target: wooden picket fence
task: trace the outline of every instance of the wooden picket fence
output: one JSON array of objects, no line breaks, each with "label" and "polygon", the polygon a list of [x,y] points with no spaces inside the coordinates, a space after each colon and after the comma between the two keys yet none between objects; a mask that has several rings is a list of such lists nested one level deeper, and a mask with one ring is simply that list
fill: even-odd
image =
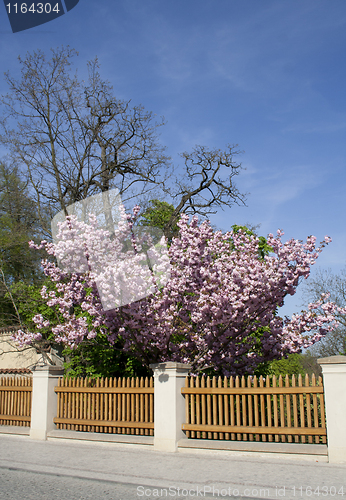
[{"label": "wooden picket fence", "polygon": [[64,429],[90,432],[130,434],[153,436],[154,432],[154,395],[153,378],[108,378],[102,379],[80,378],[60,378],[55,391],[58,396],[58,411],[57,416],[54,420],[58,429]]},{"label": "wooden picket fence", "polygon": [[188,377],[182,392],[185,396],[186,404],[186,422],[182,427],[188,438],[229,440],[238,441],[250,441],[298,443],[326,443],[326,432],[324,400],[322,378],[311,377],[305,376],[304,384],[300,374],[297,381],[294,375],[290,380],[287,374],[284,380],[280,375],[278,381],[275,376],[271,378],[243,377],[230,378]]},{"label": "wooden picket fence", "polygon": [[31,418],[32,377],[0,377],[0,425],[19,426],[29,427]]}]

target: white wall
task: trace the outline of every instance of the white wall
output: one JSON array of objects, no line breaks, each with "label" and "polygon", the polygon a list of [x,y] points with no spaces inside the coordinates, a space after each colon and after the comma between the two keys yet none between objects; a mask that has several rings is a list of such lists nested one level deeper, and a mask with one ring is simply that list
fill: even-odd
[{"label": "white wall", "polygon": [[40,356],[34,348],[28,347],[21,349],[13,342],[11,342],[10,338],[12,333],[0,333],[0,369],[17,368],[30,368],[36,364],[39,360]]}]

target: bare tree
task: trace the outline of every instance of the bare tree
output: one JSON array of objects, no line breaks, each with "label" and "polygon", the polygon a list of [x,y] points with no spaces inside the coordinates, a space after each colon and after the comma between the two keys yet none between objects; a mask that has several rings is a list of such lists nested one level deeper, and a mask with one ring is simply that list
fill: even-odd
[{"label": "bare tree", "polygon": [[241,169],[241,164],[234,161],[234,156],[240,153],[236,146],[228,145],[225,151],[218,149],[211,150],[202,146],[196,146],[192,153],[184,152],[181,155],[184,160],[184,175],[182,179],[177,179],[173,189],[166,189],[172,198],[178,200],[170,220],[165,228],[165,234],[170,236],[181,212],[194,215],[197,214],[205,216],[216,212],[218,208],[230,207],[235,204],[245,204],[245,195],[240,194],[234,182],[233,178],[239,174]]},{"label": "bare tree", "polygon": [[48,234],[46,213],[51,218],[60,210],[67,212],[66,207],[91,195],[117,187],[125,203],[135,197],[137,203],[150,198],[162,199],[168,195],[175,200],[175,210],[168,230],[172,227],[181,212],[204,214],[214,213],[216,208],[244,202],[244,198],[235,187],[233,178],[240,173],[241,165],[234,162],[233,157],[239,152],[230,146],[226,151],[212,150],[199,146],[191,153],[183,153],[185,171],[172,185],[168,185],[168,179],[172,179],[173,166],[163,147],[158,141],[158,130],[164,120],[157,121],[152,113],[148,112],[141,106],[131,106],[130,102],[122,101],[114,97],[112,86],[101,78],[97,59],[88,63],[88,77],[86,82],[79,80],[77,73],[72,73],[72,59],[78,53],[67,46],[52,50],[52,57],[47,59],[45,53],[39,50],[18,58],[21,68],[21,78],[17,80],[7,72],[5,78],[10,91],[1,98],[3,113],[0,123],[0,142],[8,148],[9,156],[26,171],[35,193],[39,217]]},{"label": "bare tree", "polygon": [[[335,302],[339,307],[346,307],[346,267],[339,274],[335,274],[329,269],[318,269],[314,277],[310,277],[308,281],[305,285],[304,296],[306,303],[318,301],[322,294],[329,293],[331,301]],[[339,322],[338,328],[329,334],[323,339],[312,346],[309,350],[312,355],[316,357],[326,357],[336,355],[346,355],[346,315],[339,314],[337,318]]]}]

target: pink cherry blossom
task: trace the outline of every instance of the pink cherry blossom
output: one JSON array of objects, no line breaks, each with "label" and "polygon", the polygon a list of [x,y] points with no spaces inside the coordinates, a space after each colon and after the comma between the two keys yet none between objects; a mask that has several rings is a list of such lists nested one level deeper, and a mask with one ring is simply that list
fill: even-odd
[{"label": "pink cherry blossom", "polygon": [[[135,207],[132,215],[125,214],[111,242],[105,231],[98,228],[96,218],[91,217],[89,227],[70,216],[61,224],[57,244],[43,242],[33,248],[45,248],[48,255],[58,258],[60,266],[48,260],[43,261],[44,272],[56,285],[56,292],[48,292],[44,286],[41,293],[47,304],[60,314],[62,321],[51,329],[57,341],[73,347],[101,332],[113,344],[120,334],[124,341],[124,349],[136,355],[145,364],[168,361],[190,362],[195,373],[209,367],[226,375],[252,373],[260,363],[276,359],[311,345],[337,326],[335,315],[346,310],[328,301],[328,296],[309,306],[308,310],[287,318],[279,317],[279,311],[287,295],[294,295],[301,280],[308,278],[311,268],[325,245],[332,240],[328,237],[317,247],[315,236],[309,236],[305,243],[294,239],[282,242],[283,231],[278,229],[276,237],[269,233],[267,241],[273,251],[262,259],[259,250],[259,238],[254,235],[250,236],[241,231],[223,233],[212,229],[209,222],[198,223],[197,216],[191,219],[183,213],[179,223],[180,233],[178,238],[174,238],[167,254],[158,253],[152,257],[156,272],[143,276],[129,282],[129,295],[143,288],[143,298],[116,308],[108,308],[117,295],[116,285],[109,286],[107,278],[116,268],[114,256],[132,230],[139,208]],[[126,279],[135,267],[142,243],[132,232],[132,248],[117,271]],[[17,332],[16,340],[24,344],[37,339],[40,333]],[[47,320],[40,315],[34,317],[38,332],[48,325]],[[89,316],[77,317],[71,309],[77,305]],[[96,258],[103,273],[93,273]],[[170,264],[170,276],[164,275]],[[144,289],[150,285],[150,295]]]}]

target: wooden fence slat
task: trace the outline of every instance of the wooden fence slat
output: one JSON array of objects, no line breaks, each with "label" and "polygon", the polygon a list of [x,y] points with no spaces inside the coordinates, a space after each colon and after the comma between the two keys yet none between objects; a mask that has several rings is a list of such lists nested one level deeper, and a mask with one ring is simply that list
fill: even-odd
[{"label": "wooden fence slat", "polygon": [[[19,405],[18,409],[19,415],[24,416],[25,416],[24,403],[24,399],[25,395],[23,391],[21,394],[21,396],[19,399]],[[20,385],[23,387],[26,385],[25,381],[24,379]],[[22,426],[26,424],[23,422],[20,423],[21,427]]]},{"label": "wooden fence slat", "polygon": [[[144,393],[144,397],[145,401],[144,405],[145,411],[144,421],[147,422],[149,421],[150,417],[150,410],[149,397],[149,393]],[[148,380],[147,376],[144,380],[144,386],[145,388],[148,387]],[[148,435],[148,431],[147,428],[145,431],[145,435]]]},{"label": "wooden fence slat", "polygon": [[[248,424],[251,428],[253,425],[253,398],[252,394],[249,394],[247,398],[248,400]],[[252,388],[252,380],[250,376],[248,376],[247,379],[247,386],[248,388]],[[253,434],[249,434],[249,440],[252,441],[253,441],[254,437]]]},{"label": "wooden fence slat", "polygon": [[[237,427],[240,427],[241,425],[241,415],[240,400],[240,396],[238,393],[235,398],[236,402],[236,423]],[[240,383],[239,378],[240,377],[236,376],[235,381],[235,387],[238,388],[240,387]],[[237,439],[238,441],[242,439],[241,435],[239,432],[237,435]]]},{"label": "wooden fence slat", "polygon": [[[4,413],[3,408],[4,399],[5,398],[1,397],[0,398],[0,415]],[[3,386],[3,377],[0,377],[0,386]],[[3,421],[4,420],[0,419],[0,425],[3,425]],[[1,396],[2,393],[0,393],[0,397]]]},{"label": "wooden fence slat", "polygon": [[135,393],[133,394],[140,393],[154,394],[154,387],[144,387],[142,392],[141,388],[131,387],[126,387],[126,383],[124,387],[117,387],[114,392],[112,387],[102,387],[97,385],[93,387],[81,386],[75,387],[68,388],[70,387],[56,387],[54,392],[60,392],[67,393],[71,392],[80,393],[87,394],[85,393],[106,394],[114,394],[112,393],[121,394],[126,394],[124,395]]},{"label": "wooden fence slat", "polygon": [[[242,423],[245,428],[247,424],[247,410],[246,399],[247,399],[245,394],[243,394],[241,399],[242,403],[241,403]],[[244,388],[245,386],[245,378],[246,377],[242,376],[241,381],[241,387]],[[243,440],[246,441],[247,441],[247,434],[243,434]]]},{"label": "wooden fence slat", "polygon": [[[255,392],[254,397],[254,411],[255,427],[259,427],[259,403],[258,396]],[[257,388],[258,383],[257,378],[257,376],[254,376],[253,383],[253,387],[254,389]],[[257,442],[260,441],[260,435],[258,434],[256,434],[256,438],[255,438]]]},{"label": "wooden fence slat", "polygon": [[[308,393],[306,393],[306,403],[307,423],[307,427],[312,427],[311,412],[311,407],[310,394]],[[305,386],[308,387],[310,386],[308,373],[307,375],[306,373],[305,380]],[[308,442],[311,444],[313,442],[313,438],[312,436],[308,436]]]},{"label": "wooden fence slat", "polygon": [[[57,396],[57,418],[60,418],[62,416],[61,411],[61,397],[62,393],[58,393]],[[59,377],[58,382],[58,387],[60,387],[61,383],[61,377]],[[57,429],[60,429],[60,424],[57,424]]]},{"label": "wooden fence slat", "polygon": [[[126,421],[130,421],[131,417],[130,412],[131,408],[130,407],[130,398],[131,396],[128,392],[126,395]],[[130,380],[128,377],[126,380],[126,387],[129,388],[130,386]],[[131,432],[129,427],[127,427],[126,430],[126,434],[128,434]]]},{"label": "wooden fence slat", "polygon": [[[144,416],[144,395],[142,392],[139,397],[140,401],[140,416],[139,420],[140,422],[144,422],[145,421]],[[143,388],[144,388],[144,381],[143,377],[141,377],[140,382],[140,387]],[[142,428],[140,430],[140,435],[144,435],[144,432]]]},{"label": "wooden fence slat", "polygon": [[[123,427],[135,428],[137,426],[136,422],[120,420],[122,421],[111,421],[99,420],[98,422],[102,428],[105,426],[116,426],[121,425],[123,429]],[[72,419],[54,418],[54,423],[60,423],[79,424],[82,426],[88,425],[92,425],[94,421],[85,419]],[[144,429],[154,429],[154,422],[144,422],[139,424],[139,426]]]},{"label": "wooden fence slat", "polygon": [[[199,394],[210,394],[214,395],[223,394],[231,394],[235,395],[254,394],[270,395],[277,394],[275,395],[284,394],[305,394],[307,393],[312,394],[314,393],[319,394],[323,393],[323,387],[318,386],[306,388],[305,386],[297,387],[293,390],[292,387],[272,387],[269,381],[269,386],[258,387],[254,388],[242,387],[237,388],[237,387],[220,388],[216,387],[211,392],[206,388],[197,390]],[[182,394],[195,394],[196,392],[194,388],[185,388],[181,388]]]},{"label": "wooden fence slat", "polygon": [[[150,410],[149,415],[150,419],[149,422],[152,423],[154,422],[154,394],[153,392],[149,394],[149,406]],[[149,387],[153,389],[154,385],[154,381],[153,377],[150,377],[149,382]],[[154,434],[154,429],[152,428],[150,428],[149,433],[152,437]]]},{"label": "wooden fence slat", "polygon": [[[200,394],[197,394],[196,397],[196,422],[197,424],[201,424],[201,403],[200,398],[201,398]],[[199,388],[200,386],[200,377],[196,377],[196,388]],[[197,438],[199,439],[201,438],[201,434],[198,430],[197,434]]]},{"label": "wooden fence slat", "polygon": [[[265,426],[263,427],[236,426],[232,427],[233,426],[206,425],[205,426],[194,424],[183,424],[182,427],[183,430],[194,430],[218,432],[246,432],[255,434],[256,433],[264,433],[270,436],[270,435],[279,434],[284,435],[288,433],[286,428],[270,426],[272,427]],[[291,431],[300,436],[310,435],[308,434],[319,435],[326,435],[326,430],[321,428],[311,428],[311,429],[299,427],[296,428],[292,427]]]},{"label": "wooden fence slat", "polygon": [[[0,415],[4,414],[4,399],[3,394],[5,393],[0,393]],[[3,377],[0,377],[0,386],[4,386]],[[0,419],[0,425],[3,425],[3,421],[4,420]]]},{"label": "wooden fence slat", "polygon": [[[218,408],[218,423],[219,425],[223,425],[224,421],[224,416],[223,401],[223,397],[220,393],[218,396],[217,406]],[[220,388],[224,387],[223,386],[221,376],[218,377],[217,386]],[[225,439],[224,438],[224,433],[219,433],[218,438],[221,440]]]},{"label": "wooden fence slat", "polygon": [[[83,419],[86,420],[87,420],[87,394],[83,393],[82,401],[83,407]],[[84,382],[83,386],[85,389],[88,385],[88,379],[86,378],[84,378],[83,382]],[[87,426],[85,425],[83,425],[83,431],[86,432],[87,430]]]},{"label": "wooden fence slat", "polygon": [[[117,415],[116,419],[119,421],[121,420],[122,412],[122,394],[118,392],[120,387],[121,387],[121,379],[120,376],[117,380],[117,392],[116,396],[117,400]],[[117,433],[121,433],[121,429],[119,426],[117,429]]]},{"label": "wooden fence slat", "polygon": [[[272,427],[272,414],[271,393],[268,392],[266,397],[267,403],[267,425],[268,427]],[[268,375],[266,378],[266,387],[269,388],[270,386],[270,380]],[[268,440],[269,442],[273,441],[273,437],[270,433],[268,436]]]},{"label": "wooden fence slat", "polygon": [[[278,427],[278,407],[277,396],[275,393],[273,396],[273,417],[274,427]],[[272,387],[275,388],[276,388],[277,384],[276,377],[275,374],[272,379]],[[275,442],[279,442],[279,435],[277,434],[275,434],[274,438]]]},{"label": "wooden fence slat", "polygon": [[[217,399],[217,395],[213,394],[212,399],[212,415],[213,425],[217,425],[218,423],[218,416]],[[212,378],[212,387],[215,388],[217,387],[216,382],[216,378],[214,375]],[[213,434],[213,439],[218,439],[218,435],[215,431]]]},{"label": "wooden fence slat", "polygon": [[[304,428],[305,426],[305,411],[304,398],[303,394],[299,394],[299,417],[300,427]],[[303,386],[303,383],[301,374],[299,374],[298,379],[298,386],[301,387]],[[306,436],[302,436],[301,438],[301,442],[304,443],[306,442],[305,437]]]},{"label": "wooden fence slat", "polygon": [[[207,420],[206,400],[206,395],[204,394],[201,395],[202,403],[201,401],[202,413],[202,425],[205,425]],[[205,388],[205,383],[206,379],[205,376],[202,376],[201,381],[201,388]],[[204,440],[207,436],[206,432],[202,432],[202,437]]]},{"label": "wooden fence slat", "polygon": [[[67,393],[67,418],[71,418],[72,412],[72,393],[68,392],[70,393]],[[72,378],[68,378],[67,380],[68,384],[67,383],[68,387],[72,387]],[[71,425],[67,425],[67,429],[69,430],[71,429]]]},{"label": "wooden fence slat", "polygon": [[[133,393],[131,393],[130,397],[131,401],[130,416],[131,422],[134,422],[135,420],[135,394]],[[135,379],[133,376],[130,381],[131,383],[131,387],[134,388],[135,386]],[[134,434],[135,432],[134,428],[131,428],[131,434]]]},{"label": "wooden fence slat", "polygon": [[[14,417],[14,416],[10,414],[0,414],[0,420],[4,420],[10,422],[14,422],[16,423],[9,424],[5,423],[4,425],[13,425],[17,426],[17,422],[30,422],[31,418],[30,417],[22,416],[18,416],[18,415]],[[14,418],[14,420],[10,420],[13,419]]]},{"label": "wooden fence slat", "polygon": [[[291,396],[288,394],[286,394],[286,409],[287,414],[286,416],[287,426],[289,429],[292,425],[291,414]],[[289,387],[290,386],[289,379],[288,375],[286,375],[285,380],[285,387]],[[288,434],[287,439],[288,442],[292,442],[292,435],[290,434]]]},{"label": "wooden fence slat", "polygon": [[[65,419],[68,417],[67,412],[67,392],[63,392],[65,393],[62,393],[62,397],[63,401],[62,405],[63,411],[63,418]],[[67,379],[64,376],[64,386],[67,385],[66,382]],[[62,429],[64,429],[65,430],[67,426],[66,424],[63,424]]]},{"label": "wooden fence slat", "polygon": [[[78,393],[78,414],[80,419],[84,418],[83,417],[83,392],[79,392],[81,393]],[[79,376],[76,381],[77,385],[77,387],[83,387],[83,383],[81,378]],[[82,426],[78,426],[80,425],[74,427],[75,430],[82,431]]]},{"label": "wooden fence slat", "polygon": [[[98,422],[100,419],[100,392],[98,392],[96,393],[95,402],[95,414],[96,426],[95,431],[97,432],[101,432],[100,427],[98,424]],[[100,378],[96,379],[96,387],[97,389],[100,388]]]},{"label": "wooden fence slat", "polygon": [[[320,402],[321,420],[321,424],[322,428],[325,428],[326,424],[325,419],[325,406],[324,399],[324,395],[323,391],[320,395]],[[319,376],[319,385],[321,388],[322,384],[322,378],[323,377]],[[326,444],[327,440],[326,441],[326,436],[323,436],[322,439],[322,443],[325,444]]]},{"label": "wooden fence slat", "polygon": [[[227,427],[229,424],[229,405],[228,396],[226,395],[224,395],[224,423]],[[223,380],[223,387],[228,387],[228,380],[226,376],[225,376]],[[225,440],[229,440],[230,439],[230,435],[229,433],[225,433]]]},{"label": "wooden fence slat", "polygon": [[14,414],[17,415],[19,414],[20,415],[18,406],[20,403],[19,395],[19,391],[16,389],[19,388],[20,386],[19,380],[17,377],[15,380],[16,384],[16,388],[14,395]]},{"label": "wooden fence slat", "polygon": [[[91,420],[92,419],[93,403],[92,404],[93,394],[91,393],[89,393],[86,395],[88,408],[87,414],[87,418]],[[88,432],[93,432],[94,427],[89,425],[87,428]],[[89,387],[92,383],[92,381],[90,377],[88,379],[87,386]]]},{"label": "wooden fence slat", "polygon": [[[126,394],[124,391],[121,396],[122,404],[121,402],[122,407],[122,411],[121,418],[122,421],[126,421]],[[126,387],[126,379],[123,377],[121,380],[121,386],[122,388]],[[121,429],[122,434],[125,434],[125,429],[123,425]]]},{"label": "wooden fence slat", "polygon": [[[11,415],[16,415],[17,413],[17,405],[18,391],[16,390],[15,389],[12,393],[12,400]],[[17,379],[14,379],[14,384],[12,384],[16,387],[18,386]]]},{"label": "wooden fence slat", "polygon": [[[285,414],[284,401],[284,397],[283,395],[279,395],[279,409],[280,425],[281,427],[285,427]],[[283,387],[283,380],[281,374],[279,377],[278,383],[279,387]],[[286,442],[286,438],[285,436],[281,436],[281,442]]]},{"label": "wooden fence slat", "polygon": [[[187,423],[191,423],[190,414],[190,395],[186,395],[185,398],[185,419]],[[190,377],[187,376],[185,379],[185,387],[189,387],[190,385]],[[186,431],[188,432],[186,434],[188,438],[191,437],[190,431]]]},{"label": "wooden fence slat", "polygon": [[[10,412],[10,393],[8,387],[7,387],[7,391],[5,393],[5,409],[4,414],[8,415]],[[10,386],[10,380],[8,379],[9,380],[5,380],[5,386],[9,386]],[[6,419],[5,424],[6,425],[10,425],[10,421]]]},{"label": "wooden fence slat", "polygon": [[[211,397],[209,393],[207,396],[207,421],[208,425],[212,425],[212,410]],[[210,378],[208,375],[206,382],[208,383],[206,384],[207,388],[210,388],[211,387],[211,383]],[[212,439],[212,435],[211,432],[208,432],[208,439]]]},{"label": "wooden fence slat", "polygon": [[[314,427],[318,427],[319,426],[318,415],[318,406],[317,395],[313,393],[312,397],[313,411],[313,415]],[[312,386],[316,386],[316,378],[315,374],[312,374],[311,380],[311,384]],[[319,437],[317,436],[315,436],[315,442],[316,444],[319,443]]]},{"label": "wooden fence slat", "polygon": [[[293,419],[294,423],[293,427],[298,427],[298,414],[297,395],[295,394],[292,395],[293,405]],[[296,387],[296,382],[295,377],[296,376],[292,375],[292,388],[295,387]],[[296,435],[294,437],[296,443],[300,442],[299,441],[299,437],[300,436]]]},{"label": "wooden fence slat", "polygon": [[[265,399],[263,394],[260,395],[261,411],[261,426],[264,427],[265,425],[266,420],[265,415]],[[259,384],[261,390],[264,386],[264,379],[261,375],[260,377]],[[262,440],[264,443],[267,439],[267,437],[264,433],[262,436]]]},{"label": "wooden fence slat", "polygon": [[[195,398],[194,394],[191,394],[190,396],[190,400],[189,404],[190,408],[190,420],[191,424],[195,424]],[[194,388],[195,377],[190,377],[190,387]],[[193,430],[191,433],[191,438],[195,438],[195,433]]]}]

